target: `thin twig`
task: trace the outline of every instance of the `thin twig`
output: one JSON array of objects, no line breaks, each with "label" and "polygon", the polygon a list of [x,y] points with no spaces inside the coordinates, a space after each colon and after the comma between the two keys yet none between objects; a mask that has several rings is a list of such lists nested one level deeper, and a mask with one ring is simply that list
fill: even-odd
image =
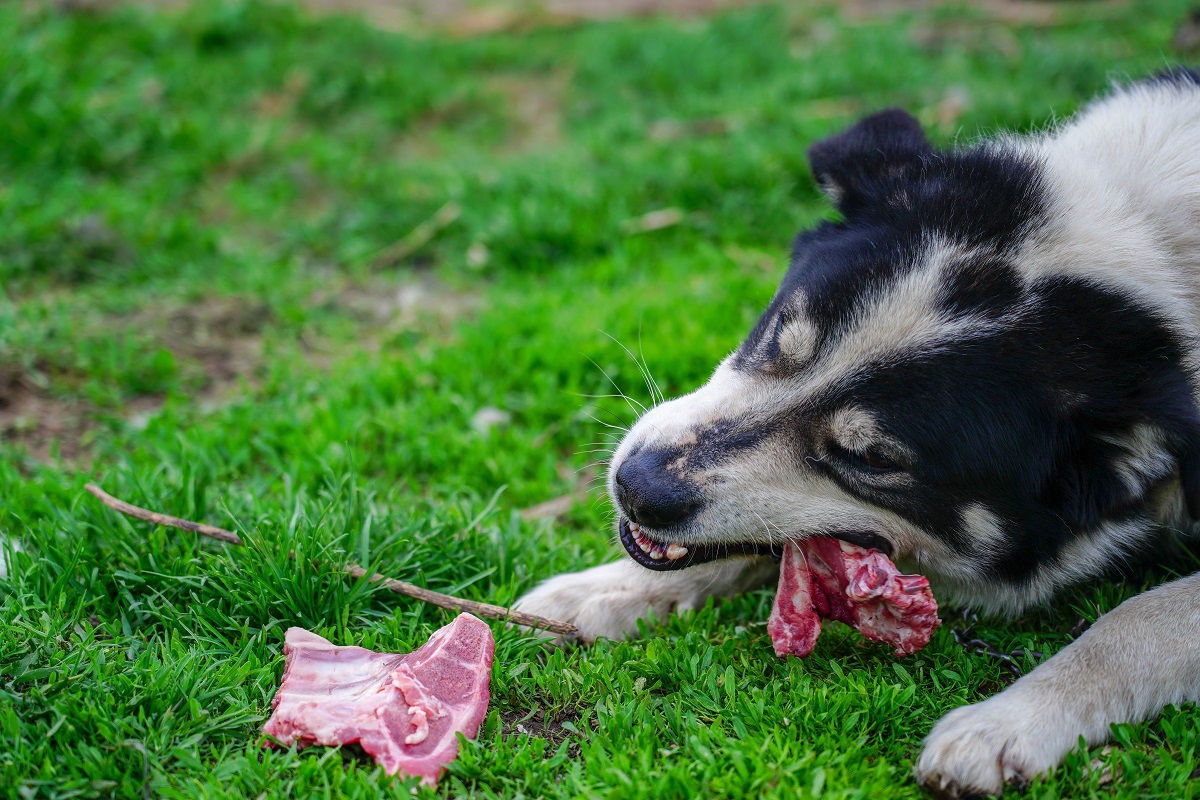
[{"label": "thin twig", "polygon": [[[352,561],[343,567],[345,572],[356,578],[365,577],[398,594],[454,611],[464,611],[486,618],[504,620],[527,627],[549,631],[567,637],[573,637],[579,632],[575,625],[500,606],[468,600],[437,592],[376,573],[370,573]],[[94,484],[88,483],[84,488],[107,506],[132,517],[164,526],[188,531],[236,545],[244,544],[240,537],[228,530],[163,514],[138,507],[113,497]]]},{"label": "thin twig", "polygon": [[240,537],[230,531],[210,525],[190,521],[141,508],[118,499],[108,494],[95,484],[87,483],[84,488],[108,506],[127,515],[163,526],[176,528],[192,532],[239,546],[244,544]]},{"label": "thin twig", "polygon": [[437,234],[450,225],[461,215],[461,206],[453,201],[448,201],[429,218],[419,224],[401,239],[370,256],[371,265],[377,269],[393,266],[407,258],[430,242]]}]

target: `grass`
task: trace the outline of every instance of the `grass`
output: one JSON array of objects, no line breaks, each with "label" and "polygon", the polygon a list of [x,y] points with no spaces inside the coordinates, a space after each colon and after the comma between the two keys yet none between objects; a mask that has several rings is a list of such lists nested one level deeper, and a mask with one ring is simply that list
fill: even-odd
[{"label": "grass", "polygon": [[[629,347],[669,395],[693,388],[749,328],[779,279],[792,234],[827,213],[804,163],[805,145],[886,104],[912,108],[943,145],[999,129],[1034,129],[1069,113],[1114,77],[1142,75],[1185,56],[1170,44],[1189,3],[1162,2],[1047,4],[1027,18],[997,22],[1000,4],[852,18],[827,5],[745,8],[695,20],[621,19],[565,27],[536,24],[476,38],[383,33],[349,17],[309,18],[283,4],[195,4],[171,13],[112,6],[67,13],[45,4],[0,3],[0,529],[9,576],[0,580],[0,794],[13,797],[408,797],[411,785],[338,750],[262,751],[256,743],[281,671],[283,629],[300,624],[342,643],[399,651],[414,648],[448,617],[322,568],[342,552],[399,579],[505,604],[546,576],[611,559],[608,510],[596,489],[556,519],[524,519],[520,511],[587,486],[612,435],[652,398]],[[926,650],[901,662],[834,625],[807,661],[775,659],[764,628],[772,594],[765,590],[664,622],[639,640],[553,653],[499,624],[490,716],[435,792],[470,797],[921,797],[908,775],[922,738],[941,713],[994,692],[1009,679],[1001,664],[958,648],[944,627]],[[1029,797],[1193,797],[1200,713],[1190,704],[1145,724],[1116,726],[1114,747],[1076,752]],[[979,633],[1000,648],[1059,649],[1078,614],[1093,619],[1139,586],[1096,584],[1020,621],[984,620]],[[130,502],[240,530],[250,545],[235,550],[115,516],[81,492],[89,478]],[[479,425],[484,409],[503,411],[499,425]]]}]

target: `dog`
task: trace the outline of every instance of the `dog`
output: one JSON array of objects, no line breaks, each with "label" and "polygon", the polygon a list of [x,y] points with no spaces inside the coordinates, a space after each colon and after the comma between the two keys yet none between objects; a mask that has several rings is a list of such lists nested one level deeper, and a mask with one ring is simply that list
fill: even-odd
[{"label": "dog", "polygon": [[[1197,534],[1200,508],[1200,72],[1179,68],[1114,89],[1053,130],[1026,136],[1006,135],[962,149],[936,150],[912,115],[887,109],[808,149],[813,176],[841,216],[797,236],[781,287],[747,338],[697,391],[649,409],[613,452],[606,483],[617,513],[617,534],[631,559],[549,579],[518,601],[518,608],[576,623],[584,639],[627,637],[642,618],[678,612],[770,582],[778,569],[768,554],[786,540],[824,535],[875,548],[930,579],[939,599],[994,613],[1016,614],[1162,545]],[[917,782],[946,797],[993,794],[1053,769],[1080,740],[1103,742],[1112,723],[1142,721],[1168,704],[1200,699],[1200,577],[1199,572],[1127,600],[1044,664],[987,700],[951,711],[931,731],[913,768]]]}]

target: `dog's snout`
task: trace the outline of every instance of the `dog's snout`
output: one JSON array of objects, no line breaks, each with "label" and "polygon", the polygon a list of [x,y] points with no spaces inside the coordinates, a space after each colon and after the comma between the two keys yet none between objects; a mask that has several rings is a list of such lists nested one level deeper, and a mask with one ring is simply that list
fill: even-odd
[{"label": "dog's snout", "polygon": [[668,455],[660,451],[641,451],[627,458],[617,470],[614,483],[619,505],[631,521],[654,528],[665,528],[685,521],[694,514],[701,504],[696,487],[670,473],[666,466]]}]

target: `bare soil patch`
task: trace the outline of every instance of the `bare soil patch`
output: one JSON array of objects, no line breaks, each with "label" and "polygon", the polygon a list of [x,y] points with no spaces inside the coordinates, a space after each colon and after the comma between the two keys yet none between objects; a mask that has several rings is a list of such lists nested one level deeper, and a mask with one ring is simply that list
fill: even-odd
[{"label": "bare soil patch", "polygon": [[356,284],[321,293],[310,299],[310,305],[334,309],[350,316],[366,329],[370,338],[378,339],[387,334],[414,329],[440,336],[450,336],[457,321],[471,317],[484,306],[484,298],[480,292],[452,288],[429,274],[398,281],[380,277],[363,284]]},{"label": "bare soil patch", "polygon": [[[763,4],[767,0],[296,0],[296,4],[315,14],[346,14],[359,16],[372,25],[383,30],[427,35],[438,34],[467,37],[622,18],[654,16],[658,15],[687,18],[711,15],[726,9]],[[35,4],[53,5],[68,13],[92,13],[123,4],[133,4],[160,9],[178,9],[188,6],[192,0],[29,0]]]},{"label": "bare soil patch", "polygon": [[553,71],[501,73],[485,76],[482,89],[487,96],[484,102],[500,107],[487,113],[479,106],[479,98],[457,96],[421,115],[401,131],[393,148],[395,157],[402,161],[439,158],[444,155],[440,134],[466,124],[482,113],[499,114],[507,124],[507,136],[493,151],[492,155],[503,157],[543,152],[561,145],[563,138],[564,103],[571,76],[567,69],[558,69]]},{"label": "bare soil patch", "polygon": [[692,17],[710,15],[725,9],[761,4],[761,0],[625,0],[403,0],[299,0],[302,7],[317,13],[347,13],[359,15],[377,27],[387,30],[427,33],[443,33],[463,37],[477,36],[509,31],[519,31],[621,18],[663,15],[675,17]]},{"label": "bare soil patch", "polygon": [[[684,19],[710,16],[726,10],[765,4],[771,0],[291,0],[304,9],[317,15],[340,14],[358,16],[379,29],[422,35],[434,34],[469,37],[626,18],[662,16]],[[1052,26],[1077,13],[1073,3],[1038,0],[977,0],[973,7],[992,22],[1040,27]],[[803,15],[823,6],[836,8],[848,21],[867,21],[949,7],[962,8],[961,0],[827,0],[802,4],[790,13]],[[184,8],[193,0],[26,0],[32,4],[54,5],[66,12],[87,13],[130,3],[161,9]],[[1104,13],[1123,4],[1127,0],[1092,0],[1087,3],[1088,13]],[[1193,40],[1184,33],[1185,44]]]},{"label": "bare soil patch", "polygon": [[516,154],[539,151],[559,145],[562,140],[563,102],[570,79],[570,73],[564,70],[539,74],[497,75],[487,80],[487,89],[504,97],[512,128],[504,149],[507,153]]},{"label": "bare soil patch", "polygon": [[[193,382],[195,402],[203,409],[219,406],[238,394],[243,384],[254,385],[262,362],[262,330],[271,318],[265,306],[242,298],[207,298],[193,304],[148,308],[129,319],[104,319],[97,323],[100,327],[133,328],[146,333],[175,356],[187,381]],[[45,381],[12,365],[0,365],[0,440],[20,446],[34,459],[44,462],[54,461],[56,442],[58,460],[71,463],[85,454],[90,433],[106,417],[122,417],[136,428],[144,427],[161,408],[165,398],[157,395],[143,395],[130,398],[117,410],[99,408],[81,396],[56,396]]]},{"label": "bare soil patch", "polygon": [[[683,19],[706,17],[731,9],[764,5],[772,0],[294,0],[298,5],[316,14],[356,14],[380,29],[425,34],[444,34],[467,37],[619,19],[661,16]],[[850,20],[864,21],[951,7],[962,8],[961,0],[828,0],[795,4],[792,14],[805,14],[822,7],[833,7]],[[1041,27],[1056,25],[1075,12],[1074,3],[1039,0],[979,0],[972,6],[993,22]],[[1104,13],[1107,8],[1118,8],[1126,0],[1092,0],[1087,4],[1089,12]],[[67,5],[95,7],[124,0],[58,0]],[[190,0],[155,0],[154,5],[184,5]]]},{"label": "bare soil patch", "polygon": [[579,756],[580,748],[576,739],[577,733],[563,726],[565,723],[574,727],[580,720],[579,714],[572,712],[560,715],[549,715],[544,709],[539,708],[532,711],[521,709],[502,710],[500,713],[502,721],[502,734],[506,736],[522,735],[545,739],[548,743],[547,756],[552,755],[564,741],[570,741],[568,748],[568,756],[573,759]]},{"label": "bare soil patch", "polygon": [[[99,320],[99,327],[134,328],[176,356],[185,387],[198,410],[207,413],[254,391],[261,381],[265,365],[264,336],[274,320],[268,307],[257,300],[235,296],[209,297],[187,304],[171,303],[145,308],[132,316]],[[48,463],[56,460],[71,463],[86,455],[89,434],[107,418],[120,417],[135,428],[144,428],[161,409],[165,399],[157,395],[133,396],[117,410],[100,408],[78,395],[58,397],[45,380],[16,366],[0,363],[0,441],[21,447],[34,459]],[[309,308],[334,310],[350,317],[363,332],[355,341],[357,347],[375,348],[387,335],[402,331],[419,331],[437,340],[449,337],[458,321],[475,313],[483,304],[481,294],[453,289],[428,275],[400,280],[377,278],[367,283],[345,285],[310,300]],[[308,366],[318,370],[328,369],[344,350],[302,338]]]},{"label": "bare soil patch", "polygon": [[90,428],[84,402],[54,398],[36,384],[28,374],[9,366],[0,365],[0,441],[19,443],[35,459],[46,463],[53,460],[54,442],[59,442],[59,458],[70,461],[74,460],[82,449],[83,434]]},{"label": "bare soil patch", "polygon": [[270,310],[262,303],[234,297],[216,297],[162,311],[148,311],[143,318],[156,337],[183,362],[198,369],[195,373],[202,385],[198,397],[202,400],[211,400],[223,394],[242,381],[253,383],[262,362],[262,332],[271,319]]}]

